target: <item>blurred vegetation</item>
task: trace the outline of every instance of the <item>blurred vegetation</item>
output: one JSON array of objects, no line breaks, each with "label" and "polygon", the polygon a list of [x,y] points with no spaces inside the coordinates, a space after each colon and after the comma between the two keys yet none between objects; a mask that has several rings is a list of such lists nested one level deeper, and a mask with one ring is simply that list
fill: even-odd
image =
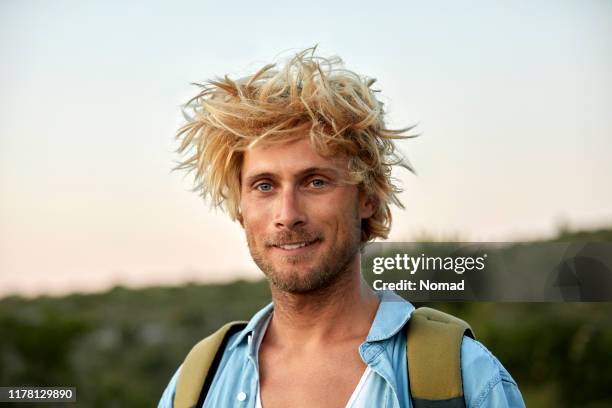
[{"label": "blurred vegetation", "polygon": [[[156,405],[168,381],[190,348],[198,341],[226,322],[233,320],[246,320],[271,300],[267,282],[238,282],[221,285],[202,285],[134,290],[119,287],[102,294],[86,295],[76,294],[60,298],[43,297],[28,299],[13,296],[0,300],[0,386],[76,386],[78,407],[150,407]],[[468,303],[450,302],[427,305],[455,314],[471,323],[478,337],[500,360],[518,382],[528,407],[612,407],[612,303]],[[563,232],[556,240],[612,240],[612,229],[589,232]],[[31,408],[35,404],[21,404]]]}]

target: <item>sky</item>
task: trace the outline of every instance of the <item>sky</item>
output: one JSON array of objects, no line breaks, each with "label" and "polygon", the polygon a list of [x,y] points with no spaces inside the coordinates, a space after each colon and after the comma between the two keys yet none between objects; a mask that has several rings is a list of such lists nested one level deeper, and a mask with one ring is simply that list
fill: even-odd
[{"label": "sky", "polygon": [[375,79],[392,127],[415,125],[420,137],[399,144],[417,172],[417,176],[401,170],[394,175],[403,183],[405,210],[393,209],[394,224],[389,241],[403,241],[424,235],[475,241],[528,239],[553,235],[561,223],[577,229],[612,226],[612,35],[612,4],[608,1],[446,1],[310,2],[288,7],[286,2],[208,1],[145,2],[129,1],[55,1],[5,0],[0,2],[0,297],[15,293],[29,296],[98,291],[117,285],[135,287],[258,278],[262,276],[250,259],[241,228],[221,212],[212,210],[192,189],[192,179],[172,169],[178,159],[174,134],[183,121],[180,106],[197,92],[191,84],[223,75],[243,76],[272,61],[280,61],[316,43],[321,56],[340,55],[348,68]]}]

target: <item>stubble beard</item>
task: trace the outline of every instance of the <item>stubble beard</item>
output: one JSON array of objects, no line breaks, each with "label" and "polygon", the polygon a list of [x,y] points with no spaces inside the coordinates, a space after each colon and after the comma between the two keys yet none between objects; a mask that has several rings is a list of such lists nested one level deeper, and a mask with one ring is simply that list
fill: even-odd
[{"label": "stubble beard", "polygon": [[[271,249],[264,244],[263,250],[259,248],[253,236],[247,229],[246,233],[248,246],[253,260],[265,275],[272,286],[281,291],[293,294],[303,294],[315,292],[328,288],[345,275],[349,264],[360,248],[361,220],[355,210],[347,237],[336,245],[329,248],[318,257],[319,261],[305,271],[300,269],[304,268],[299,265],[309,258],[302,256],[287,256],[284,260],[284,265],[282,269],[275,267],[270,257],[264,254]],[[284,242],[309,241],[318,238],[317,235],[302,229],[297,229],[293,231],[289,231],[276,235],[273,240]],[[325,237],[316,245],[325,245],[327,240],[333,237]]]}]

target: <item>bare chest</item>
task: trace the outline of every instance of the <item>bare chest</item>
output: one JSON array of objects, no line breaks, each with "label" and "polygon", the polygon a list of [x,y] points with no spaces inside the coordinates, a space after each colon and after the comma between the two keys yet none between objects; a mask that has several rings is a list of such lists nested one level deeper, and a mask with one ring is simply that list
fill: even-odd
[{"label": "bare chest", "polygon": [[358,353],[356,343],[355,347],[345,348],[318,353],[311,353],[307,355],[299,353],[277,352],[264,347],[259,351],[261,399],[263,408],[308,407],[344,408],[356,387],[366,368]]}]

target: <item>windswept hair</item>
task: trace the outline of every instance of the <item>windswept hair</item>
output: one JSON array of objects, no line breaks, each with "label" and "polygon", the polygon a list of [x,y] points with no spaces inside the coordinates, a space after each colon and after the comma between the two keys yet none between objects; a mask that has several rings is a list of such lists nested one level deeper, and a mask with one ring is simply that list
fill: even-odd
[{"label": "windswept hair", "polygon": [[375,80],[363,77],[343,67],[342,60],[337,57],[327,58],[315,56],[315,47],[300,52],[278,69],[274,63],[266,65],[250,76],[235,81],[227,76],[196,85],[201,88],[199,94],[190,100],[183,111],[187,121],[176,134],[180,144],[177,151],[187,157],[175,168],[194,172],[196,190],[215,207],[224,207],[232,219],[242,221],[239,205],[240,197],[240,175],[244,151],[258,145],[284,143],[307,135],[320,154],[326,157],[344,153],[349,159],[349,182],[358,185],[361,190],[375,199],[376,209],[372,217],[362,222],[361,243],[377,238],[387,238],[392,218],[389,207],[391,203],[404,208],[398,197],[401,190],[391,177],[392,166],[397,165],[414,171],[396,150],[393,140],[414,137],[406,134],[412,127],[394,130],[385,126],[383,104],[377,100],[371,87]]}]

